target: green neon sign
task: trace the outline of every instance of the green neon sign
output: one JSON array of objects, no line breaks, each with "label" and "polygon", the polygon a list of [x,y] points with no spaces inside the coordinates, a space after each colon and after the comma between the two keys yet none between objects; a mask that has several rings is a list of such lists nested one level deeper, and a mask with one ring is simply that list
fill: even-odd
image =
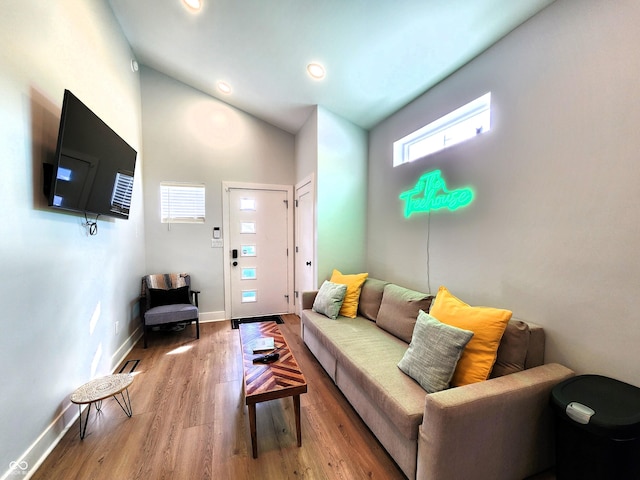
[{"label": "green neon sign", "polygon": [[469,188],[462,188],[453,190],[449,190],[444,179],[442,178],[440,170],[435,170],[421,176],[416,183],[415,187],[400,194],[399,198],[405,201],[405,207],[404,214],[407,219],[414,213],[422,213],[445,208],[451,211],[467,206],[472,202],[474,195],[473,191]]}]

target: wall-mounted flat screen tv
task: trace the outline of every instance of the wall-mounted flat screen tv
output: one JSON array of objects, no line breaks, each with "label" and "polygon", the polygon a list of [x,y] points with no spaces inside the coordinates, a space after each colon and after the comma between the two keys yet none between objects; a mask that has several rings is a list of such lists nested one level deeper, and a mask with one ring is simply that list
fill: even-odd
[{"label": "wall-mounted flat screen tv", "polygon": [[103,215],[125,219],[129,217],[137,152],[131,147],[70,91],[65,89],[63,102],[55,160],[51,173],[51,180],[49,188],[45,189],[50,207],[99,216]]}]

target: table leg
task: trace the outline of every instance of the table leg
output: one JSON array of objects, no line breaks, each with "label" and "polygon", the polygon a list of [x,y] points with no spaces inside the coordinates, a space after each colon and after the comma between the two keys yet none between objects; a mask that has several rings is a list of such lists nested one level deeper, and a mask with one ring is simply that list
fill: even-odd
[{"label": "table leg", "polygon": [[81,406],[79,403],[79,418],[80,436],[80,440],[84,439],[89,418],[89,416],[91,408],[91,403],[89,403],[87,410],[87,411],[84,424],[84,428],[83,429],[82,422],[82,417]]},{"label": "table leg", "polygon": [[258,457],[257,448],[257,443],[256,420],[256,404],[248,404],[249,416],[250,430],[252,449],[252,454],[254,459]]},{"label": "table leg", "polygon": [[301,431],[300,407],[300,395],[294,395],[293,397],[295,417],[296,424],[297,444],[298,447],[301,447],[302,442]]},{"label": "table leg", "polygon": [[117,397],[117,394],[113,396],[113,397],[128,417],[132,417],[132,409],[131,402],[128,390],[128,389],[129,388],[125,389],[127,396],[126,399],[124,394],[125,392],[120,392],[120,394],[122,398],[122,404],[120,401]]}]

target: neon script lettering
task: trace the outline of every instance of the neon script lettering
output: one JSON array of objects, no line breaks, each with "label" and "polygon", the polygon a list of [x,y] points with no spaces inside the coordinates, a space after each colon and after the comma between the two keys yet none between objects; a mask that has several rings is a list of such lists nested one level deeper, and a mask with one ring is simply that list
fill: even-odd
[{"label": "neon script lettering", "polygon": [[399,198],[405,201],[405,209],[404,214],[407,219],[413,214],[417,213],[446,208],[453,211],[466,206],[472,202],[474,194],[470,188],[464,188],[453,190],[448,190],[440,170],[435,170],[421,176],[415,186],[415,187],[400,194]]}]

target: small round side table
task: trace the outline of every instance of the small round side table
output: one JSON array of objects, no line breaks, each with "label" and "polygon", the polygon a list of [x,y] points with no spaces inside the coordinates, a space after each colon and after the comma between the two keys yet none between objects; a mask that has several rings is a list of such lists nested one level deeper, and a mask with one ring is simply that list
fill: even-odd
[{"label": "small round side table", "polygon": [[[101,410],[103,400],[112,396],[117,402],[128,417],[132,417],[132,409],[128,389],[133,381],[134,376],[130,374],[115,374],[104,377],[97,378],[88,382],[80,387],[71,394],[70,399],[72,403],[78,404],[80,421],[80,438],[84,439],[85,435],[92,403],[95,403],[97,412]],[[83,404],[89,404],[83,428],[82,423],[82,414],[81,409]],[[118,393],[122,398],[122,402],[117,398]]]}]

